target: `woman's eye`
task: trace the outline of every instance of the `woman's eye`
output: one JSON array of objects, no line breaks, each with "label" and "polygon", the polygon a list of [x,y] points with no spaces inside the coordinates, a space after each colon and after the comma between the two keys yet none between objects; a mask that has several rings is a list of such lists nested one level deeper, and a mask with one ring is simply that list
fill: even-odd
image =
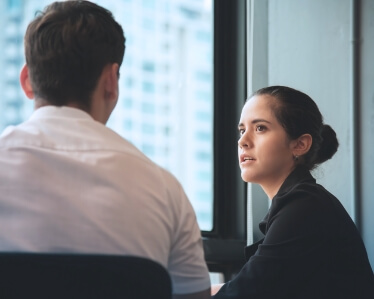
[{"label": "woman's eye", "polygon": [[239,135],[242,136],[244,134],[245,130],[243,129],[239,129]]},{"label": "woman's eye", "polygon": [[260,132],[265,130],[267,128],[265,126],[261,125],[257,125],[256,127],[256,131]]}]

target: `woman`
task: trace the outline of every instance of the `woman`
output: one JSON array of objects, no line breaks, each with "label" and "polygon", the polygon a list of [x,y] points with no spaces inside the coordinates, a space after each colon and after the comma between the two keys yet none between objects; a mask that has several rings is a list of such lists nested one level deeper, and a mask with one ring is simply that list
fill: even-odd
[{"label": "woman", "polygon": [[238,157],[243,181],[259,184],[272,201],[268,214],[260,224],[260,229],[265,235],[264,239],[246,249],[247,262],[236,277],[222,286],[213,286],[212,290],[215,299],[228,298],[301,298],[305,299],[338,298],[374,298],[374,277],[363,242],[352,220],[338,200],[321,186],[317,184],[310,171],[334,155],[338,147],[338,142],[335,132],[330,126],[323,124],[323,118],[317,106],[309,96],[292,88],[281,86],[273,86],[258,90],[246,103],[243,108],[239,125]]}]

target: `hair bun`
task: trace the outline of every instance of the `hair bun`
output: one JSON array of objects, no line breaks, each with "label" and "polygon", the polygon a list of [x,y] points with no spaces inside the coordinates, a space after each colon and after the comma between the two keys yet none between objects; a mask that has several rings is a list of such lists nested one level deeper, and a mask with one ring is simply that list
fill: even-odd
[{"label": "hair bun", "polygon": [[339,143],[336,136],[336,132],[328,125],[324,124],[322,126],[321,133],[322,141],[317,155],[317,159],[316,163],[318,164],[322,163],[331,158],[332,158],[335,153],[336,153],[339,146]]}]

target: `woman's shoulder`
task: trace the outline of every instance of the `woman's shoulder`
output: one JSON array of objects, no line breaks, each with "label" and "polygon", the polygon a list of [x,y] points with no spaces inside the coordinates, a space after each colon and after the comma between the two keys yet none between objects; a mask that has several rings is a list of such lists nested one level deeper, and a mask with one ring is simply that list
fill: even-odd
[{"label": "woman's shoulder", "polygon": [[318,184],[313,181],[306,181],[297,183],[292,186],[285,192],[276,195],[273,199],[272,205],[278,208],[282,208],[286,207],[290,205],[294,205],[302,207],[311,207],[333,209],[334,207],[334,203],[338,201],[336,197],[328,191],[322,186]]},{"label": "woman's shoulder", "polygon": [[344,230],[354,230],[354,224],[351,218],[339,200],[322,186],[314,182],[301,182],[288,189],[288,191],[274,197],[272,204],[267,217],[268,223],[268,228],[274,221],[281,222],[292,223],[293,226],[298,226],[302,229],[313,230],[322,230],[327,233],[335,233],[339,234]]},{"label": "woman's shoulder", "polygon": [[337,222],[337,218],[340,213],[337,213],[337,205],[338,200],[329,192],[324,188],[314,182],[306,181],[308,182],[301,182],[294,185],[285,192],[274,197],[268,214],[268,219],[269,225],[274,221],[291,223],[296,226],[300,226],[300,227],[319,224],[323,227],[332,227]]}]

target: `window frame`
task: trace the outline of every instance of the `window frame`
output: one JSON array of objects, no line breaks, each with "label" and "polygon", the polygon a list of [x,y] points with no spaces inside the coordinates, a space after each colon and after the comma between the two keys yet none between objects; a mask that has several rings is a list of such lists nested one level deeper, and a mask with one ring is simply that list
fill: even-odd
[{"label": "window frame", "polygon": [[247,199],[246,185],[241,179],[237,155],[237,126],[242,107],[245,101],[247,93],[246,28],[247,1],[239,0],[215,0],[213,4],[214,54],[214,143],[214,176],[213,231],[202,231],[203,241],[206,261],[211,272],[220,272],[224,274],[225,281],[229,280],[242,266],[245,262],[244,257],[244,248],[246,244],[246,221],[247,217],[246,209]]}]

